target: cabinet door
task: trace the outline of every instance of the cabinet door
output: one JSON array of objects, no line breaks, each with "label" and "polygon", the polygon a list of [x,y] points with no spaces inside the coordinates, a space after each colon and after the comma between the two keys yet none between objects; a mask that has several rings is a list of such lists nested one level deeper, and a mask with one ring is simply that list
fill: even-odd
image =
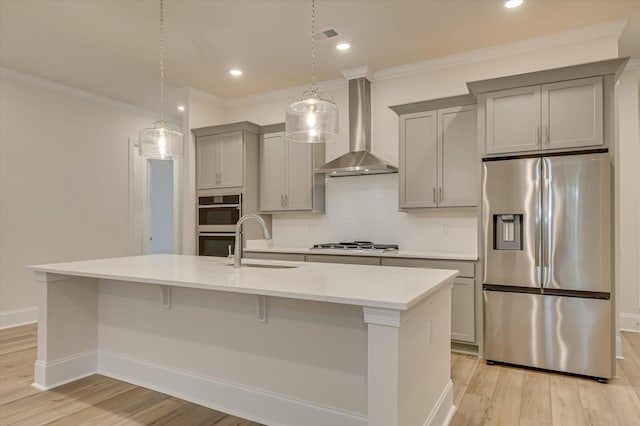
[{"label": "cabinet door", "polygon": [[438,110],[438,149],[440,162],[439,169],[438,207],[473,206],[477,204],[476,178],[477,174],[476,117],[476,105],[469,105]]},{"label": "cabinet door", "polygon": [[486,154],[517,152],[527,151],[540,149],[541,134],[540,85],[504,90],[488,93],[486,97]]},{"label": "cabinet door", "polygon": [[456,278],[452,289],[451,324],[451,339],[466,342],[475,342],[475,295],[474,280],[470,278]]},{"label": "cabinet door", "polygon": [[215,188],[218,183],[217,154],[216,155],[217,148],[218,136],[216,135],[197,138],[196,146],[196,157],[197,161],[196,168],[197,174],[196,179],[197,189],[204,189]]},{"label": "cabinet door", "polygon": [[543,85],[541,90],[542,108],[542,122],[544,131],[542,147],[546,149],[603,145],[603,84],[602,77],[589,78],[567,81]]},{"label": "cabinet door", "polygon": [[287,142],[287,173],[285,197],[286,210],[312,210],[313,173],[312,156],[312,144],[291,142]]},{"label": "cabinet door", "polygon": [[400,208],[436,207],[437,181],[437,115],[436,111],[425,112],[403,115],[400,120],[399,196]]},{"label": "cabinet door", "polygon": [[276,133],[263,135],[260,147],[260,211],[279,211],[284,209],[285,160],[285,140],[283,131]]},{"label": "cabinet door", "polygon": [[218,147],[219,163],[218,161],[219,181],[217,187],[239,187],[243,186],[244,168],[244,152],[243,135],[241,131],[219,135]]}]

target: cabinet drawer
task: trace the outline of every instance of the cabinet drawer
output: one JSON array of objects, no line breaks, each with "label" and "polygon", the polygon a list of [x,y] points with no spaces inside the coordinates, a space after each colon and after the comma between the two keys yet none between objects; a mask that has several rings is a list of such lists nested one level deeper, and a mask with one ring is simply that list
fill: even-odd
[{"label": "cabinet drawer", "polygon": [[475,275],[475,263],[471,261],[466,262],[462,261],[437,260],[425,259],[393,258],[383,258],[381,260],[381,266],[412,267],[438,269],[447,269],[458,270],[460,271],[458,277],[468,277],[473,278]]},{"label": "cabinet drawer", "polygon": [[304,262],[305,260],[305,254],[285,253],[263,252],[244,252],[243,255],[244,258],[252,259],[271,260],[293,261]]},{"label": "cabinet drawer", "polygon": [[454,340],[473,343],[475,340],[475,289],[474,280],[470,278],[456,278],[452,291],[451,324],[451,338]]},{"label": "cabinet drawer", "polygon": [[331,255],[318,255],[310,254],[305,257],[307,262],[333,263],[348,264],[371,265],[380,265],[380,258],[375,257],[355,256],[347,255],[349,256]]}]

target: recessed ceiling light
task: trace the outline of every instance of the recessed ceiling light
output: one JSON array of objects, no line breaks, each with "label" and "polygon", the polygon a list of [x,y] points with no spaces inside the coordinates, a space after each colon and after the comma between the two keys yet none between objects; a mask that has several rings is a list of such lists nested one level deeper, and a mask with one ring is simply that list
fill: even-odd
[{"label": "recessed ceiling light", "polygon": [[185,107],[182,105],[180,105],[176,108],[180,111],[185,111]]},{"label": "recessed ceiling light", "polygon": [[336,45],[336,49],[341,50],[348,50],[350,48],[350,44],[345,42],[344,42]]},{"label": "recessed ceiling light", "polygon": [[235,76],[239,76],[243,74],[243,71],[239,69],[232,69],[228,72],[232,75]]},{"label": "recessed ceiling light", "polygon": [[519,6],[522,5],[523,1],[524,0],[507,0],[504,4],[505,7],[508,8],[514,8]]}]

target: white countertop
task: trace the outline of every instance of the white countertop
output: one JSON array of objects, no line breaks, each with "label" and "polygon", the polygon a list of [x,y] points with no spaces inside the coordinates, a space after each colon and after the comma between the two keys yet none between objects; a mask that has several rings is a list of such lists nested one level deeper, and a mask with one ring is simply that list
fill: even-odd
[{"label": "white countertop", "polygon": [[335,255],[361,256],[407,258],[431,259],[446,260],[469,261],[478,261],[478,256],[474,253],[444,252],[426,251],[416,251],[400,250],[385,252],[380,252],[364,250],[326,249],[297,248],[277,247],[273,247],[254,243],[243,250],[246,252],[260,252],[283,253],[302,254]]},{"label": "white countertop", "polygon": [[34,271],[68,275],[196,288],[231,292],[338,303],[370,307],[405,310],[437,290],[456,275],[457,271],[450,270],[315,263],[247,260],[246,264],[292,266],[296,268],[274,269],[262,267],[246,267],[235,270],[227,259],[200,256],[156,254],[152,255],[114,258],[29,266]]}]

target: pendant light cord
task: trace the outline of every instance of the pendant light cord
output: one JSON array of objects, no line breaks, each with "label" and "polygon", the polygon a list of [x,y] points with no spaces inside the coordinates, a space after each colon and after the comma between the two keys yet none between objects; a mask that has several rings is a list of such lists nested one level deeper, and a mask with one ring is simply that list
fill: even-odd
[{"label": "pendant light cord", "polygon": [[164,15],[163,0],[160,0],[160,36],[159,40],[160,44],[160,114],[161,122],[165,123],[164,122],[164,64]]},{"label": "pendant light cord", "polygon": [[316,71],[315,54],[315,44],[316,40],[315,27],[315,0],[312,0],[311,9],[311,55],[312,63],[311,69],[312,75],[311,90],[314,95],[317,91],[316,88],[316,80],[315,75]]}]

